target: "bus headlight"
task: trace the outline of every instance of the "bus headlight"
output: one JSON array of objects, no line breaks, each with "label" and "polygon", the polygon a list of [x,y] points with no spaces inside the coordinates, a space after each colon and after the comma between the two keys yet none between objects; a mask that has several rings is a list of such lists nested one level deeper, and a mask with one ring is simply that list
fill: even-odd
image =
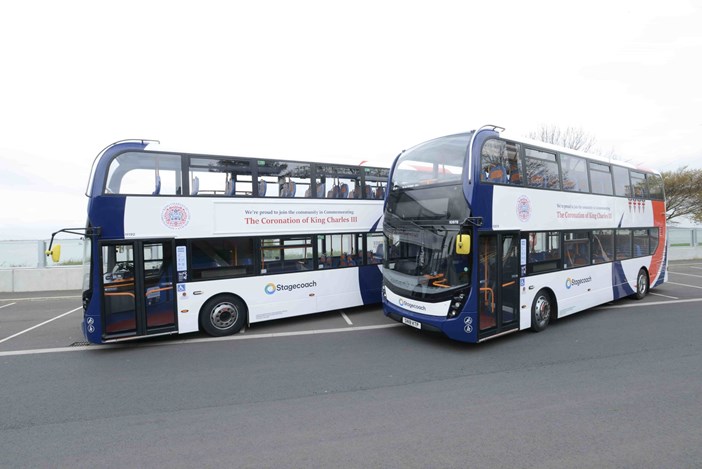
[{"label": "bus headlight", "polygon": [[453,297],[447,317],[449,318],[453,318],[457,317],[460,313],[462,309],[466,296],[466,295],[462,293]]}]

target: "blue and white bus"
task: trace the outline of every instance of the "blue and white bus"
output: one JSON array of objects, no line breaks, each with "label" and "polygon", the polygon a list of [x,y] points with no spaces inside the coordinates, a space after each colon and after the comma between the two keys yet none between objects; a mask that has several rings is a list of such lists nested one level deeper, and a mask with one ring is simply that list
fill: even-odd
[{"label": "blue and white bus", "polygon": [[381,302],[382,208],[389,168],[223,156],[164,151],[153,142],[138,140],[111,144],[96,157],[86,194],[89,198],[86,243],[83,332],[90,343],[106,343],[158,335],[203,331],[216,337],[236,333],[246,324]]},{"label": "blue and white bus", "polygon": [[523,329],[544,330],[551,320],[627,296],[643,298],[651,288],[662,284],[667,278],[666,224],[663,182],[659,172],[509,135],[501,127],[487,126],[471,132],[437,138],[400,153],[392,166],[384,215],[385,250],[383,300],[385,315],[420,330],[438,331],[458,341],[479,342]]}]

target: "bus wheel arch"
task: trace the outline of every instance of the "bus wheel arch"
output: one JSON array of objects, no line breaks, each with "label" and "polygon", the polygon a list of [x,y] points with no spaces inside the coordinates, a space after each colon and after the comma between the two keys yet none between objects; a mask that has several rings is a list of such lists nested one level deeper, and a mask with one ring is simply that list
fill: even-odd
[{"label": "bus wheel arch", "polygon": [[640,300],[644,298],[648,294],[650,287],[650,280],[648,272],[643,266],[639,271],[637,275],[636,284],[636,289],[634,294],[632,295],[635,299]]},{"label": "bus wheel arch", "polygon": [[239,297],[233,294],[227,293],[215,295],[205,302],[200,311],[199,316],[199,320],[200,328],[209,335],[217,337],[235,334],[241,330],[247,319],[248,313],[248,309],[245,302]]},{"label": "bus wheel arch", "polygon": [[531,330],[534,332],[540,332],[547,328],[550,322],[556,319],[557,315],[557,304],[555,296],[551,290],[547,288],[543,288],[538,291],[534,298],[531,309]]}]

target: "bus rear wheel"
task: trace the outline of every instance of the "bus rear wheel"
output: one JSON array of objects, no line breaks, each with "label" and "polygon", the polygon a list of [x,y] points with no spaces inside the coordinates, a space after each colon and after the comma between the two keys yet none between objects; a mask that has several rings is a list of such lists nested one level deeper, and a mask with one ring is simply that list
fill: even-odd
[{"label": "bus rear wheel", "polygon": [[649,279],[647,273],[644,269],[640,269],[640,270],[637,276],[636,288],[636,292],[633,296],[638,300],[643,299],[647,294],[649,290]]},{"label": "bus rear wheel", "polygon": [[232,295],[221,295],[212,298],[205,303],[200,312],[200,327],[209,335],[219,337],[234,334],[240,331],[244,324],[247,313],[246,305],[238,298]]},{"label": "bus rear wheel", "polygon": [[552,298],[549,292],[545,290],[540,290],[537,294],[532,305],[531,324],[531,330],[535,332],[543,331],[548,325],[551,319],[552,312],[555,312]]}]

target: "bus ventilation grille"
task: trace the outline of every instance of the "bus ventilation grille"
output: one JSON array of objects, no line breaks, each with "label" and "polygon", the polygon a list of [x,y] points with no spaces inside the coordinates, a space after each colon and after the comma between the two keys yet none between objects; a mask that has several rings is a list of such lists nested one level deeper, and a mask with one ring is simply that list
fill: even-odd
[{"label": "bus ventilation grille", "polygon": [[89,342],[85,341],[76,341],[78,342],[73,342],[73,343],[68,346],[70,347],[78,347],[89,346],[90,344]]}]

